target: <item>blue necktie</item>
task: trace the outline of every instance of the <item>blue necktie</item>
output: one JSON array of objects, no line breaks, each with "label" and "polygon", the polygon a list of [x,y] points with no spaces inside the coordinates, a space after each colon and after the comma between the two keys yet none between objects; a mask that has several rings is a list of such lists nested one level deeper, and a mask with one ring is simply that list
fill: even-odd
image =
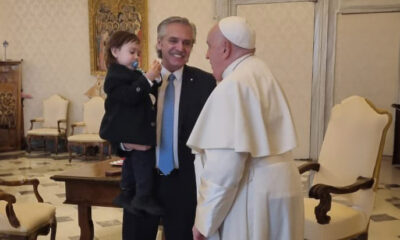
[{"label": "blue necktie", "polygon": [[159,152],[159,169],[163,174],[168,175],[174,168],[173,138],[174,120],[174,111],[175,91],[173,81],[175,80],[175,76],[172,74],[168,78],[168,84],[165,91],[162,120],[161,138]]}]

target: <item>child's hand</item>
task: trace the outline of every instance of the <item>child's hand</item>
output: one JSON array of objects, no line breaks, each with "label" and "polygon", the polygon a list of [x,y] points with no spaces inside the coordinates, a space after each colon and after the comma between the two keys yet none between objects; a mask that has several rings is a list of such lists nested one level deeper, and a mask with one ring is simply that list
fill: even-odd
[{"label": "child's hand", "polygon": [[155,80],[155,78],[159,77],[161,72],[161,64],[156,60],[154,60],[149,68],[148,72],[145,74],[148,79],[151,80]]}]

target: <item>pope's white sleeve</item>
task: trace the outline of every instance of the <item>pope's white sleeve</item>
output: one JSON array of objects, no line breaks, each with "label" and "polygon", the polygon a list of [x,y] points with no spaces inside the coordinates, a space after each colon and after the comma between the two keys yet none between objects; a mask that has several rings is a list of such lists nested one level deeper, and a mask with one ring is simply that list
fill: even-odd
[{"label": "pope's white sleeve", "polygon": [[214,234],[218,229],[228,213],[235,198],[238,187],[243,174],[248,153],[238,153],[231,149],[214,149],[210,150],[205,150],[206,160],[204,164],[204,168],[200,176],[200,186],[198,190],[197,207],[196,212],[195,225],[202,234],[208,237]]}]

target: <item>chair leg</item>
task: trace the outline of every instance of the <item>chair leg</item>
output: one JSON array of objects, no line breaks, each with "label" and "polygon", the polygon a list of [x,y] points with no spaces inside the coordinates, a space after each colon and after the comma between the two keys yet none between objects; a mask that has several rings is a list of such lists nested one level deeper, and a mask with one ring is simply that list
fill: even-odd
[{"label": "chair leg", "polygon": [[58,152],[58,138],[56,135],[55,140],[55,153],[57,156]]},{"label": "chair leg", "polygon": [[28,150],[27,148],[29,154],[30,152],[31,154],[31,136],[29,135],[27,136],[27,140]]},{"label": "chair leg", "polygon": [[69,144],[68,139],[67,136],[63,137],[64,140],[65,138],[65,146],[68,146],[68,142]]},{"label": "chair leg", "polygon": [[100,143],[100,160],[103,160],[103,156],[104,152],[103,154],[104,148],[104,144],[102,143]]},{"label": "chair leg", "polygon": [[107,143],[108,151],[108,156],[111,160],[111,144],[109,143]]},{"label": "chair leg", "polygon": [[71,163],[72,157],[71,147],[69,143],[68,143],[67,147],[69,155],[69,163]]},{"label": "chair leg", "polygon": [[49,239],[54,240],[56,239],[56,238],[57,222],[56,217],[54,217],[54,219],[51,225],[51,238]]},{"label": "chair leg", "polygon": [[83,149],[84,159],[86,162],[87,158],[86,147],[87,147],[85,143],[83,145]]}]

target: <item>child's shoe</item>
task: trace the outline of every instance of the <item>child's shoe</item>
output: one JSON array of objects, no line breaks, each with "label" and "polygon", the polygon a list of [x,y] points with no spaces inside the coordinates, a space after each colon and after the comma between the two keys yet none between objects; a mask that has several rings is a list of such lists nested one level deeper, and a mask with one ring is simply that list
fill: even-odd
[{"label": "child's shoe", "polygon": [[115,205],[123,208],[129,212],[138,216],[144,216],[145,214],[145,212],[135,208],[130,204],[132,203],[134,196],[134,191],[130,190],[121,190],[121,193],[113,200],[113,204]]}]

